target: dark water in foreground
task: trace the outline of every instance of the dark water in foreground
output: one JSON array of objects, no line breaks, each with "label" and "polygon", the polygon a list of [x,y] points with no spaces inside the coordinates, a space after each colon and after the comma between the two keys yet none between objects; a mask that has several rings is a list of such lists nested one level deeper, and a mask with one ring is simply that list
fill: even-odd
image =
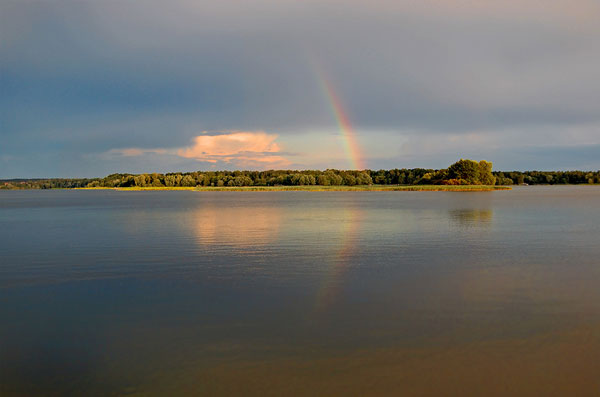
[{"label": "dark water in foreground", "polygon": [[0,191],[0,395],[439,395],[600,395],[600,188],[586,187],[529,187],[506,191],[475,193],[421,192],[228,192]]}]

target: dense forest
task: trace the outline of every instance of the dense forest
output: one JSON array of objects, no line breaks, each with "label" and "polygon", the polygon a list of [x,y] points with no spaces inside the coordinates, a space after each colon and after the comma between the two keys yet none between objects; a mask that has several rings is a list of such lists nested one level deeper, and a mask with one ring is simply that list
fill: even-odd
[{"label": "dense forest", "polygon": [[0,189],[38,189],[100,187],[163,187],[248,186],[341,185],[403,185],[426,184],[464,185],[563,184],[600,184],[600,171],[591,172],[579,171],[531,171],[493,172],[491,162],[466,160],[461,159],[446,169],[439,170],[418,168],[412,169],[373,170],[353,171],[329,169],[324,171],[315,170],[294,171],[290,170],[246,171],[202,171],[182,173],[120,174],[112,174],[102,178],[78,179],[22,179],[0,180]]}]

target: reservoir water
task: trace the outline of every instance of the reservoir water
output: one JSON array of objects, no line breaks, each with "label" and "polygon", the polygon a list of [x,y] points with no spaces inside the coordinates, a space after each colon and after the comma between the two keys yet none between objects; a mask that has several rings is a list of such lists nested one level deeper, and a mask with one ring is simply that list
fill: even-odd
[{"label": "reservoir water", "polygon": [[68,191],[0,191],[0,396],[54,395],[287,395],[373,395],[600,396],[600,186],[550,186],[477,193],[427,192],[318,192]]}]

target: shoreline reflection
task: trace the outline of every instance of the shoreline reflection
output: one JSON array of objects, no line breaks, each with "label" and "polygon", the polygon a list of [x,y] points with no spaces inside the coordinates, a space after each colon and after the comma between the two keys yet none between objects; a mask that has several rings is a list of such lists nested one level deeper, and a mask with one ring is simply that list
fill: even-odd
[{"label": "shoreline reflection", "polygon": [[487,227],[492,225],[493,219],[493,209],[456,209],[449,211],[449,218],[454,221],[457,225],[468,227],[479,226],[483,226]]}]

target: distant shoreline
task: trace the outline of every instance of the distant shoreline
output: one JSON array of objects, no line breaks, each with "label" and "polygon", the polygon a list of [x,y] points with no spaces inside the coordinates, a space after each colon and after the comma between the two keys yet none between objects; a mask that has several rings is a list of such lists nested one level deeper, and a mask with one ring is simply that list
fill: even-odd
[{"label": "distant shoreline", "polygon": [[72,190],[107,190],[130,191],[196,191],[200,192],[229,191],[308,191],[314,192],[333,191],[439,191],[462,192],[474,192],[504,190],[511,190],[512,188],[508,186],[492,185],[494,186],[482,185],[390,185],[338,186],[310,186],[303,185],[299,186],[254,186],[232,187],[113,187],[93,187],[75,188]]},{"label": "distant shoreline", "polygon": [[191,190],[214,191],[284,191],[291,190],[314,191],[474,191],[509,190],[508,186],[514,185],[567,184],[600,184],[600,172],[567,171],[547,172],[532,171],[522,172],[492,172],[492,163],[484,160],[478,162],[467,159],[461,159],[445,169],[436,170],[423,168],[379,170],[342,170],[330,169],[324,170],[206,171],[132,174],[126,173],[114,173],[102,178],[65,178],[0,180],[0,189],[107,188],[124,188],[124,190]]}]

